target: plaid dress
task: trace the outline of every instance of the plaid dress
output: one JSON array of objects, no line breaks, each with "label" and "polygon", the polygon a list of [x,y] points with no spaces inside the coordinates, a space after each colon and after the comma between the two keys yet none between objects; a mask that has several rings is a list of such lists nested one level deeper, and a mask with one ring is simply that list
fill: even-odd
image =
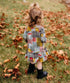
[{"label": "plaid dress", "polygon": [[45,32],[43,27],[39,25],[35,25],[35,26],[31,28],[32,27],[27,27],[24,32],[23,37],[26,41],[28,45],[27,52],[26,50],[25,58],[27,58],[27,61],[35,63],[39,61],[42,62],[46,61],[47,60],[48,52],[46,48],[44,48],[44,43],[46,43],[46,39]]}]

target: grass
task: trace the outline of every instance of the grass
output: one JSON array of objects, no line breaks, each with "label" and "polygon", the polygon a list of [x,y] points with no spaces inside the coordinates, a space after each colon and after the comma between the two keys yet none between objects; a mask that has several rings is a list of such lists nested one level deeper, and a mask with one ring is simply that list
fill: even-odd
[{"label": "grass", "polygon": [[[23,54],[15,52],[18,50],[22,51],[20,52],[24,52],[27,50],[22,47],[26,44],[24,40],[22,42],[18,42],[16,48],[16,45],[9,46],[13,43],[12,37],[13,38],[15,38],[18,34],[21,38],[23,33],[19,34],[18,32],[21,27],[25,26],[24,21],[23,23],[24,15],[25,15],[24,12],[29,6],[31,3],[36,1],[39,2],[40,5],[43,10],[45,10],[54,12],[56,12],[52,15],[52,18],[50,14],[52,14],[48,12],[50,19],[47,17],[44,18],[44,23],[46,26],[45,28],[47,29],[46,34],[47,32],[52,30],[52,26],[53,24],[56,25],[62,23],[64,26],[64,28],[66,23],[68,23],[69,25],[70,21],[68,18],[60,18],[63,16],[63,12],[61,16],[60,14],[58,15],[57,12],[60,11],[64,11],[65,14],[68,15],[68,12],[65,13],[66,9],[66,7],[62,4],[59,3],[58,0],[54,1],[55,0],[50,1],[52,0],[38,0],[32,1],[34,0],[28,0],[28,3],[23,3],[22,0],[18,1],[20,0],[0,0],[0,20],[1,18],[0,23],[2,22],[2,21],[6,23],[4,24],[5,28],[4,29],[0,29],[0,35],[1,33],[0,39],[1,37],[0,42],[0,62],[4,63],[4,60],[9,59],[11,60],[11,61],[5,64],[4,67],[0,66],[0,83],[47,83],[47,78],[42,78],[44,79],[38,80],[36,78],[36,74],[38,73],[36,73],[33,75],[27,75],[26,76],[25,71],[28,67],[28,63],[25,59]],[[49,75],[52,75],[54,78],[51,80],[49,80],[49,83],[70,83],[70,74],[65,73],[63,72],[67,70],[70,71],[70,65],[69,63],[69,65],[64,64],[64,60],[59,61],[61,62],[56,62],[52,60],[48,61],[47,61],[43,63],[44,69],[44,70],[48,71]],[[57,42],[57,46],[52,45],[50,42],[47,42],[46,46],[48,49],[50,53],[50,55],[53,50],[64,50],[62,51],[67,52],[67,55],[70,59],[70,52],[69,48],[70,42],[70,36],[69,34],[67,35],[62,32],[65,30],[60,28],[59,30],[56,30],[56,33],[51,32],[51,34],[47,36],[48,41],[52,40],[54,43]],[[5,72],[2,71],[7,67],[8,69],[13,68],[14,68],[17,63],[20,63],[19,69],[22,74],[23,75],[18,78],[20,78],[19,82],[18,80],[12,80],[10,76],[10,78],[5,78],[1,75]],[[59,35],[57,34],[63,35],[62,39],[64,40],[60,40],[60,38],[56,37],[57,38],[53,38],[55,35]],[[13,55],[14,56],[16,55],[18,57],[18,61],[16,61],[12,60]],[[67,27],[66,25],[65,31],[67,32],[69,29],[68,25]],[[55,20],[54,22],[48,21],[52,19]],[[59,22],[56,22],[55,18],[59,19],[57,21]],[[55,13],[59,16],[55,17]],[[55,64],[56,64],[55,66],[51,66]],[[55,59],[57,59],[56,56]],[[50,24],[51,22],[51,26]],[[70,60],[69,62],[70,63]]]}]

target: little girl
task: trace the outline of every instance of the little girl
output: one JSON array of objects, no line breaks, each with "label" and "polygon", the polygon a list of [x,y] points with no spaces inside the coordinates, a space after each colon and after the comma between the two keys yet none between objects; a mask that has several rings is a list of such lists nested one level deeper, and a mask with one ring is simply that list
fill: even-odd
[{"label": "little girl", "polygon": [[35,67],[35,63],[37,63],[37,74],[37,78],[40,79],[46,76],[47,76],[48,73],[45,71],[43,73],[43,69],[42,62],[43,62],[47,60],[48,53],[46,49],[45,47],[44,49],[44,43],[46,43],[46,39],[44,27],[41,25],[42,21],[42,12],[37,3],[36,3],[32,4],[32,5],[29,10],[28,15],[29,13],[28,26],[25,30],[23,36],[23,37],[28,44],[27,53],[26,51],[25,58],[27,58],[27,62],[28,60],[30,62],[29,67],[27,73],[29,74],[34,73],[34,71],[36,68]]}]

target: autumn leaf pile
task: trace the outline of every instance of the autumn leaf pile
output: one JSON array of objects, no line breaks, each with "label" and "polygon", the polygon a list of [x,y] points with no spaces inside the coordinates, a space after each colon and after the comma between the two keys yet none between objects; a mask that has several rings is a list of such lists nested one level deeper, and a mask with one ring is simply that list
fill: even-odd
[{"label": "autumn leaf pile", "polygon": [[[23,38],[21,34],[23,34],[25,27],[26,26],[20,26],[20,23],[24,24],[21,22],[20,16],[17,17],[16,15],[14,19],[13,17],[14,24],[13,22],[12,27],[13,29],[10,28],[10,23],[6,22],[7,19],[5,13],[2,13],[1,17],[0,18],[0,48],[1,46],[4,47],[4,52],[6,48],[7,50],[13,47],[14,48],[15,48],[14,52],[17,53],[15,55],[11,57],[12,56],[9,56],[9,53],[6,55],[7,56],[8,54],[8,57],[4,60],[1,62],[0,60],[0,68],[2,71],[0,73],[0,77],[7,78],[11,78],[13,80],[17,80],[18,82],[19,78],[18,77],[22,75],[19,68],[20,64],[18,55],[23,55],[26,53],[22,51],[24,50],[23,49],[27,47],[26,43],[25,45],[21,43],[23,43]],[[6,66],[9,64],[10,66],[11,62],[13,66],[11,67],[13,68]],[[23,11],[22,11],[20,14],[22,13],[22,17],[24,13]],[[15,33],[15,35],[12,34]],[[5,57],[5,55],[3,55],[4,57]],[[23,21],[23,16],[22,19]],[[6,39],[7,37],[7,41]],[[23,45],[20,45],[21,44]]]},{"label": "autumn leaf pile", "polygon": [[[49,40],[46,42],[49,43],[56,49],[54,51],[53,49],[48,57],[48,59],[53,59],[54,61],[54,57],[58,57],[56,58],[61,59],[57,61],[59,61],[62,59],[69,61],[69,59],[70,57],[69,57],[67,52],[65,51],[64,50],[64,49],[68,49],[70,52],[70,46],[66,46],[65,44],[64,37],[68,37],[68,40],[70,40],[69,36],[70,38],[70,14],[69,16],[70,13],[67,14],[64,12],[63,11],[55,13],[51,12],[48,12],[44,11],[44,16],[47,17],[47,22],[48,22],[50,23],[45,26],[46,27],[48,28],[45,28],[46,34],[46,36]],[[56,38],[58,41],[55,41]],[[58,46],[59,44],[60,46],[61,47]],[[66,22],[65,20],[66,18]]]},{"label": "autumn leaf pile", "polygon": [[[49,75],[45,78],[47,78],[46,81],[47,83],[52,81],[56,83],[61,83],[61,81],[65,81],[63,80],[70,82],[70,12],[68,11],[60,11],[56,12],[46,11],[43,10],[44,20],[43,18],[44,23],[44,27],[47,39],[47,43],[45,45],[47,48],[49,52],[48,60],[44,63],[44,67],[45,67],[44,69],[48,71]],[[28,12],[26,11],[28,10],[23,11],[22,9],[20,12],[15,12],[15,16],[11,16],[10,20],[7,18],[9,18],[7,14],[3,12],[1,13],[0,18],[0,76],[1,80],[3,78],[9,78],[13,80],[18,80],[23,77],[24,77],[26,72],[28,63],[26,61],[24,57],[26,51],[27,45],[25,41],[23,39],[23,35],[26,25],[25,26],[25,21],[24,19]],[[15,9],[13,10],[15,11]]]}]

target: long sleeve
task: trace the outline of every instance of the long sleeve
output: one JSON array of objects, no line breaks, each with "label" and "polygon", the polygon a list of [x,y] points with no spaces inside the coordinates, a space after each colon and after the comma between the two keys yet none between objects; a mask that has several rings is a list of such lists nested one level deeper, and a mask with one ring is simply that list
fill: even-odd
[{"label": "long sleeve", "polygon": [[23,35],[23,39],[27,42],[27,33],[26,28]]},{"label": "long sleeve", "polygon": [[47,38],[46,37],[44,28],[42,27],[40,30],[40,34],[42,43],[46,43]]}]

